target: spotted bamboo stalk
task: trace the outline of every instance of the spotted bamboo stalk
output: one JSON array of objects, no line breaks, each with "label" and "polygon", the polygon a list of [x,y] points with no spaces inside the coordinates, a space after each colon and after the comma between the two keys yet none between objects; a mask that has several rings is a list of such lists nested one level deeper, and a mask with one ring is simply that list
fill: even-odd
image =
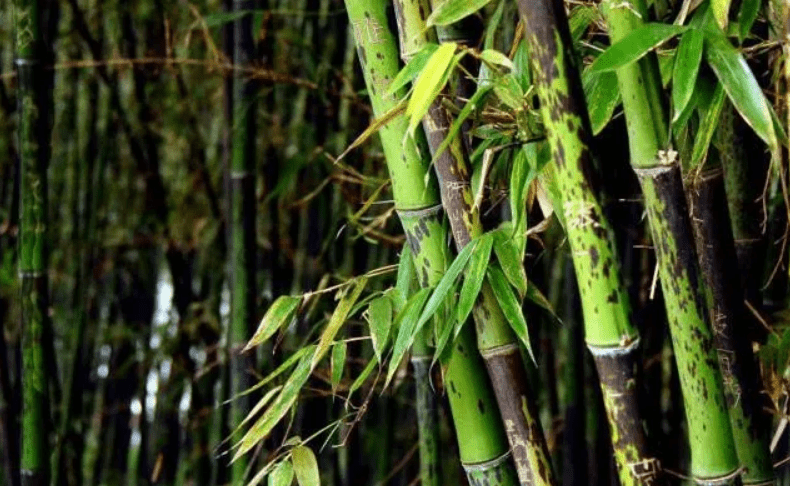
[{"label": "spotted bamboo stalk", "polygon": [[[617,73],[627,121],[631,163],[640,181],[657,256],[659,271],[686,411],[691,449],[691,473],[697,483],[739,484],[739,460],[727,410],[724,385],[717,363],[716,343],[705,308],[693,235],[677,155],[672,149],[667,134],[667,121],[661,102],[661,86],[656,56],[650,55],[640,61],[619,69]],[[647,16],[647,9],[643,0],[633,0],[626,9],[617,1],[603,0],[601,7],[608,24],[611,40],[616,42],[643,23]],[[744,454],[740,458],[743,463],[748,455]]]},{"label": "spotted bamboo stalk", "polygon": [[19,273],[21,281],[22,349],[21,481],[23,486],[48,486],[50,477],[48,395],[48,379],[45,372],[44,341],[48,301],[47,258],[47,177],[49,130],[45,115],[48,110],[43,66],[44,56],[41,3],[29,0],[15,0],[14,5],[14,20],[16,31],[16,65],[18,84],[18,126],[20,166]]},{"label": "spotted bamboo stalk", "polygon": [[[540,422],[534,396],[530,390],[517,338],[509,326],[490,285],[484,281],[481,293],[473,311],[477,332],[478,349],[483,357],[494,389],[521,485],[556,485],[550,457]],[[478,210],[474,208],[465,149],[461,138],[456,137],[436,160],[434,166],[439,182],[442,204],[448,216],[456,246],[459,251],[473,239],[483,233]],[[406,62],[433,37],[425,27],[425,20],[430,10],[427,0],[394,0],[400,33],[401,57]],[[453,120],[437,99],[432,104],[423,120],[423,127],[427,136],[432,156],[445,139]],[[459,33],[442,32],[442,37],[459,37]]]},{"label": "spotted bamboo stalk", "polygon": [[[496,412],[495,403],[480,357],[473,352],[474,332],[471,327],[465,327],[451,348],[448,359],[443,363],[444,377],[459,446],[460,458],[471,484],[511,486],[517,484],[501,420]],[[398,116],[379,131],[392,183],[396,207],[412,251],[422,287],[438,283],[449,261],[446,247],[447,235],[442,223],[440,203],[433,180],[426,184],[427,161],[421,156],[413,139],[404,139],[408,124],[406,117]],[[388,86],[399,70],[398,53],[395,37],[388,27],[386,12],[387,0],[345,0],[350,23],[353,28],[361,65],[375,115],[380,117],[396,105],[400,92],[391,97],[386,94]]]},{"label": "spotted bamboo stalk", "polygon": [[[252,14],[240,16],[233,28],[234,56],[233,99],[233,114],[231,130],[231,159],[229,180],[231,185],[230,232],[231,311],[229,337],[231,372],[230,396],[238,396],[251,385],[252,354],[241,355],[241,350],[254,329],[256,285],[255,196],[256,162],[255,138],[256,134],[256,106],[255,97],[256,83],[240,67],[251,67],[255,51],[252,28]],[[240,424],[250,409],[249,395],[233,400],[230,413],[230,424]],[[241,458],[231,465],[232,483],[242,483],[249,463]],[[250,11],[255,5],[249,0],[234,0],[233,7],[235,12]]]},{"label": "spotted bamboo stalk", "polygon": [[598,200],[598,184],[589,146],[591,133],[575,55],[572,49],[566,15],[561,3],[550,0],[519,0],[518,6],[524,25],[535,87],[541,104],[540,108],[553,160],[560,200],[554,203],[561,211],[571,248],[583,308],[586,343],[594,357],[599,374],[620,481],[624,485],[655,484],[661,475],[660,461],[650,455],[637,404],[637,374],[639,335],[631,320],[631,309],[617,260],[612,232]]}]

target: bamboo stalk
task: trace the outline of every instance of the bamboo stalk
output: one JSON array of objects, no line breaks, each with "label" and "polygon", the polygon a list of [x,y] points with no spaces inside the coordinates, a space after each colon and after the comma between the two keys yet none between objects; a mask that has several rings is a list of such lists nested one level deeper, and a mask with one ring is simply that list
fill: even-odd
[{"label": "bamboo stalk", "polygon": [[[471,482],[484,479],[493,485],[515,485],[516,481],[512,464],[507,458],[508,448],[500,419],[494,412],[494,401],[479,356],[472,352],[473,330],[465,326],[449,353],[449,357],[443,364],[445,381],[459,445],[461,461]],[[420,155],[412,138],[403,142],[407,127],[407,119],[400,115],[379,131],[392,182],[396,207],[412,251],[422,287],[435,284],[441,277],[447,264],[446,233],[439,217],[439,201],[434,183],[426,183],[427,163]],[[346,0],[346,6],[357,44],[360,61],[375,115],[380,116],[396,105],[397,97],[385,95],[389,83],[398,72],[398,53],[394,36],[387,26],[386,0],[365,1],[361,0]]]},{"label": "bamboo stalk", "polygon": [[21,443],[21,477],[23,486],[48,485],[50,476],[49,451],[48,380],[45,370],[44,341],[48,305],[47,254],[47,157],[50,132],[45,114],[48,110],[43,68],[44,54],[41,2],[18,0],[13,3],[16,32],[18,95],[20,168],[19,271],[21,283],[22,331],[22,410]]},{"label": "bamboo stalk", "polygon": [[562,201],[555,201],[555,207],[562,209],[582,301],[587,345],[594,357],[599,374],[619,476],[623,485],[634,485],[657,480],[661,473],[659,461],[650,455],[637,405],[636,366],[638,355],[639,334],[631,321],[631,309],[617,261],[611,228],[598,201],[598,187],[589,148],[590,136],[589,122],[564,8],[550,0],[529,1],[519,0],[519,11],[525,26],[525,34],[542,116],[552,154]]}]

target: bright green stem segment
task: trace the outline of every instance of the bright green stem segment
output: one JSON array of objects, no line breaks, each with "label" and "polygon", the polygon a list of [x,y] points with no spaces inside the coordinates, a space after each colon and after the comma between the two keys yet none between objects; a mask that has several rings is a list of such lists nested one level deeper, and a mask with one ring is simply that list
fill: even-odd
[{"label": "bright green stem segment", "polygon": [[[692,453],[692,474],[697,481],[733,477],[739,465],[730,425],[711,327],[706,315],[698,278],[699,270],[679,166],[669,146],[665,113],[660,103],[660,81],[656,58],[652,55],[617,71],[628,129],[631,164],[639,176],[659,264],[659,272],[686,409]],[[602,5],[612,40],[616,42],[641,25],[647,17],[647,8],[642,0],[633,0],[627,8],[615,0],[605,0]]]},{"label": "bright green stem segment", "polygon": [[43,47],[39,2],[28,0],[15,0],[14,5],[14,17],[16,32],[18,96],[20,179],[19,252],[19,272],[21,280],[22,338],[22,393],[21,470],[22,484],[28,486],[48,484],[50,464],[48,437],[47,379],[45,373],[43,339],[47,310],[46,241],[47,219],[46,215],[47,195],[46,169],[48,162],[49,129],[46,115],[50,109],[46,102],[43,62]]},{"label": "bright green stem segment", "polygon": [[[402,220],[414,255],[415,265],[423,285],[435,285],[444,273],[448,263],[446,230],[438,222],[435,209],[440,205],[435,186],[426,184],[427,161],[421,158],[411,137],[406,139],[407,119],[399,115],[380,131],[381,138],[392,182],[396,207]],[[486,465],[506,454],[508,449],[501,420],[496,412],[495,403],[481,358],[474,349],[473,328],[465,327],[451,348],[448,359],[443,364],[445,381],[459,444],[461,460],[465,465],[482,465],[484,470],[489,469]],[[395,37],[388,27],[385,0],[346,0],[345,3],[357,45],[360,61],[375,115],[380,117],[396,106],[399,93],[394,96],[386,95],[387,87],[399,70],[398,53]],[[517,484],[512,462],[491,465],[501,471],[495,477],[502,478],[501,486],[513,486]]]}]

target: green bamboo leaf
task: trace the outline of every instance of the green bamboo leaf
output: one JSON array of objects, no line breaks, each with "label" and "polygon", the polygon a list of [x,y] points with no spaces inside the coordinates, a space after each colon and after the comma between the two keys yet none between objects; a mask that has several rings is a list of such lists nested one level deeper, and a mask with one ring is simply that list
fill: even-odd
[{"label": "green bamboo leaf", "polygon": [[592,131],[596,135],[602,131],[612,118],[615,110],[621,101],[621,97],[616,74],[608,71],[604,72],[592,72],[589,68],[582,74],[583,87],[587,102]]},{"label": "green bamboo leaf", "polygon": [[431,164],[435,163],[441,155],[455,138],[461,130],[463,124],[474,111],[482,106],[482,100],[494,86],[489,84],[484,86],[480,86],[464,106],[458,116],[454,120],[446,136],[434,153]]},{"label": "green bamboo leaf", "polygon": [[438,44],[432,43],[427,43],[414,55],[398,74],[391,83],[388,89],[387,94],[391,95],[396,93],[414,79],[425,69],[428,62],[432,55],[439,48]]},{"label": "green bamboo leaf", "polygon": [[353,287],[345,293],[343,297],[338,304],[325,330],[321,336],[313,357],[312,366],[314,368],[327,352],[341,326],[345,323],[351,309],[365,287],[368,281],[368,277],[360,277],[354,283]]},{"label": "green bamboo leaf", "polygon": [[556,313],[555,310],[548,299],[534,283],[530,281],[527,288],[526,298],[532,302],[550,313],[551,315],[557,322],[562,323],[562,321]]},{"label": "green bamboo leaf", "polygon": [[403,308],[409,298],[411,286],[414,276],[414,264],[410,247],[407,243],[403,247],[401,252],[397,275],[395,291],[393,297],[396,312],[400,312]]},{"label": "green bamboo leaf", "polygon": [[523,298],[527,291],[527,278],[523,263],[523,254],[520,254],[518,248],[514,243],[511,232],[505,231],[499,229],[493,232],[494,238],[494,251],[500,264],[505,276],[510,283],[518,292],[519,297]]},{"label": "green bamboo leaf", "polygon": [[691,99],[695,86],[702,58],[704,39],[703,33],[698,29],[691,29],[681,37],[677,55],[675,59],[674,71],[672,79],[673,85],[672,96],[675,119],[680,116]]},{"label": "green bamboo leaf", "polygon": [[331,359],[331,386],[333,395],[335,394],[342,377],[345,365],[347,350],[347,345],[346,341],[339,341],[334,344]]},{"label": "green bamboo leaf", "polygon": [[491,64],[504,67],[510,70],[514,70],[514,65],[512,61],[506,56],[502,53],[494,49],[485,49],[480,53],[480,57],[482,60]]},{"label": "green bamboo leaf", "polygon": [[446,83],[453,66],[460,59],[455,55],[456,43],[444,43],[433,54],[415,83],[413,91],[407,107],[406,113],[410,118],[408,130],[411,134],[419,124],[433,102]]},{"label": "green bamboo leaf", "polygon": [[276,395],[278,393],[282,390],[282,386],[277,386],[268,391],[258,402],[250,411],[241,423],[237,426],[232,435],[235,435],[239,430],[262,410]]},{"label": "green bamboo leaf", "polygon": [[479,239],[479,246],[473,254],[470,259],[469,265],[464,275],[464,281],[460,293],[458,305],[456,309],[456,320],[459,324],[463,324],[470,314],[481,288],[489,262],[494,241],[492,233],[486,233]]},{"label": "green bamboo leaf", "polygon": [[247,486],[256,486],[261,483],[261,482],[278,463],[272,462],[268,462],[263,468],[259,470],[256,474],[247,484]]},{"label": "green bamboo leaf", "polygon": [[718,121],[725,101],[724,91],[720,82],[713,95],[712,100],[705,114],[696,136],[692,152],[691,161],[689,165],[690,170],[701,167],[705,160],[712,140],[718,125]]},{"label": "green bamboo leaf", "polygon": [[727,29],[729,12],[730,8],[731,0],[711,0],[711,5],[713,13],[720,28],[724,31]]},{"label": "green bamboo leaf", "polygon": [[739,11],[738,18],[739,37],[741,41],[745,40],[751,30],[751,29],[759,14],[761,4],[761,0],[743,0]]},{"label": "green bamboo leaf", "polygon": [[400,312],[396,318],[396,326],[398,329],[398,334],[393,347],[393,352],[390,362],[385,387],[389,384],[406,352],[411,345],[418,331],[417,324],[420,313],[425,303],[430,296],[431,292],[431,288],[422,288],[412,296]]},{"label": "green bamboo leaf", "polygon": [[377,361],[371,359],[363,370],[360,374],[351,385],[349,388],[348,393],[346,404],[348,404],[348,399],[361,387],[365,380],[369,377],[371,373],[376,367]]},{"label": "green bamboo leaf", "polygon": [[517,150],[512,158],[512,166],[509,185],[510,203],[512,214],[513,228],[515,233],[517,228],[526,228],[526,207],[529,184],[534,177],[536,171],[531,171],[528,159],[525,152],[528,150],[534,150],[534,146],[524,150]]},{"label": "green bamboo leaf", "polygon": [[612,71],[636,61],[669,39],[685,31],[688,27],[659,23],[647,23],[633,30],[619,41],[611,46],[595,60],[590,69],[594,72]]},{"label": "green bamboo leaf", "polygon": [[299,305],[302,297],[288,296],[281,296],[273,303],[267,311],[253,336],[243,350],[246,351],[266,341],[283,326],[288,324],[293,316]]},{"label": "green bamboo leaf", "polygon": [[581,5],[571,10],[568,21],[574,45],[576,45],[582,38],[587,31],[590,25],[602,17],[597,7],[586,5]]},{"label": "green bamboo leaf", "polygon": [[773,126],[769,106],[761,89],[751,70],[743,57],[722,33],[705,30],[706,47],[705,51],[707,60],[719,79],[733,104],[736,109],[755,132],[770,147],[776,147],[777,139]]},{"label": "green bamboo leaf", "polygon": [[233,462],[253,448],[256,444],[265,439],[274,427],[285,415],[295,403],[299,393],[310,375],[312,368],[310,355],[304,355],[300,361],[293,373],[284,384],[280,393],[276,399],[259,420],[252,426],[237,444],[238,448],[231,462]]},{"label": "green bamboo leaf", "polygon": [[518,338],[526,348],[534,363],[536,361],[531,346],[526,320],[521,305],[509,284],[503,272],[495,266],[489,266],[487,278],[499,303],[501,308],[511,327]]},{"label": "green bamboo leaf", "polygon": [[474,13],[490,2],[492,0],[446,0],[436,7],[426,21],[428,27],[449,25]]},{"label": "green bamboo leaf", "polygon": [[310,345],[302,348],[297,351],[277,368],[277,369],[269,374],[265,378],[248,389],[240,393],[238,396],[243,396],[252,393],[266,385],[278,376],[288,369],[292,367],[305,355],[313,352],[315,348],[315,345]]},{"label": "green bamboo leaf", "polygon": [[251,10],[240,10],[242,11],[224,12],[219,12],[207,15],[202,18],[206,26],[210,28],[222,26],[223,25],[237,20],[255,11]]},{"label": "green bamboo leaf", "polygon": [[387,295],[383,295],[370,303],[367,314],[367,320],[369,325],[372,343],[377,360],[381,363],[383,351],[388,343],[391,327],[392,329],[392,316],[393,310],[392,302]]},{"label": "green bamboo leaf", "polygon": [[291,486],[294,478],[294,469],[291,461],[286,459],[278,463],[274,468],[268,478],[268,486]]},{"label": "green bamboo leaf", "polygon": [[293,467],[299,486],[320,486],[320,477],[317,460],[313,452],[309,447],[303,446],[299,446],[292,449],[291,453],[292,457]]}]

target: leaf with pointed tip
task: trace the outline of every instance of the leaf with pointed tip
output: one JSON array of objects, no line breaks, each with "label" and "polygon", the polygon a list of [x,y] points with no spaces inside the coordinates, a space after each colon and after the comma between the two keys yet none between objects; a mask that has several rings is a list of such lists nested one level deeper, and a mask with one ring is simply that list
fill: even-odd
[{"label": "leaf with pointed tip", "polygon": [[376,366],[377,361],[372,359],[371,359],[363,370],[360,374],[350,386],[348,392],[348,396],[346,401],[346,405],[348,403],[348,399],[361,387],[364,382],[369,376]]},{"label": "leaf with pointed tip", "polygon": [[347,349],[347,345],[346,341],[340,341],[335,343],[333,347],[331,359],[331,380],[332,394],[334,395],[342,378],[345,364]]},{"label": "leaf with pointed tip", "polygon": [[313,357],[312,366],[314,368],[327,352],[341,326],[344,324],[352,308],[367,284],[368,277],[360,277],[354,283],[353,287],[346,292],[338,304],[323,333],[320,338],[315,352]]},{"label": "leaf with pointed tip", "polygon": [[595,136],[602,131],[613,117],[615,110],[621,101],[621,97],[616,73],[607,71],[603,72],[592,72],[589,68],[582,74],[583,87],[588,108],[592,130]]},{"label": "leaf with pointed tip", "polygon": [[273,303],[267,311],[253,336],[243,350],[246,351],[266,341],[283,326],[287,325],[290,321],[297,309],[302,297],[288,296],[281,296]]},{"label": "leaf with pointed tip", "polygon": [[751,30],[752,27],[759,14],[761,4],[761,0],[743,0],[739,11],[738,18],[739,37],[741,41],[745,40]]},{"label": "leaf with pointed tip", "polygon": [[296,446],[291,452],[294,472],[296,476],[299,486],[320,486],[320,477],[317,460],[313,452],[309,447],[303,446]]},{"label": "leaf with pointed tip", "polygon": [[470,15],[476,12],[492,0],[445,0],[436,7],[426,21],[427,28],[428,27],[449,25]]},{"label": "leaf with pointed tip", "polygon": [[518,248],[514,243],[511,233],[500,229],[493,232],[494,238],[494,251],[500,264],[502,270],[510,283],[518,292],[519,297],[523,298],[527,290],[527,278],[523,263],[523,255],[519,253]]},{"label": "leaf with pointed tip", "polygon": [[371,302],[367,314],[367,318],[374,352],[378,361],[382,361],[383,351],[388,343],[389,339],[390,331],[392,327],[392,316],[393,310],[392,302],[386,294]]},{"label": "leaf with pointed tip", "polygon": [[461,324],[465,322],[472,310],[476,301],[483,283],[489,263],[494,240],[492,233],[486,233],[479,239],[479,246],[472,255],[468,266],[464,276],[464,281],[460,293],[458,305],[456,309],[456,321]]},{"label": "leaf with pointed tip", "polygon": [[536,361],[531,346],[526,320],[521,305],[509,284],[505,276],[501,270],[495,266],[490,266],[487,277],[490,284],[504,314],[508,322],[516,335],[526,348],[534,363]]},{"label": "leaf with pointed tip", "polygon": [[713,13],[719,26],[722,30],[726,31],[728,23],[731,0],[711,0],[711,5]]},{"label": "leaf with pointed tip", "polygon": [[685,31],[688,27],[659,23],[647,23],[630,32],[619,41],[612,45],[597,58],[590,68],[592,72],[598,72],[611,71],[628,65],[638,60],[667,40]]},{"label": "leaf with pointed tip", "polygon": [[553,307],[548,299],[533,282],[529,281],[526,297],[527,299],[550,313],[555,320],[561,324],[563,322],[556,313]]},{"label": "leaf with pointed tip", "polygon": [[302,348],[297,351],[284,362],[275,370],[268,375],[262,380],[246,390],[238,394],[235,398],[252,393],[266,385],[278,376],[298,362],[305,354],[311,353],[315,350],[315,345],[310,345]]},{"label": "leaf with pointed tip", "polygon": [[692,152],[691,160],[689,164],[689,170],[701,167],[707,156],[710,145],[716,130],[725,99],[724,91],[720,82],[717,86],[699,129],[696,135]]},{"label": "leaf with pointed tip", "polygon": [[294,478],[294,471],[292,463],[287,459],[278,463],[271,472],[268,479],[268,486],[291,486]]},{"label": "leaf with pointed tip", "polygon": [[398,268],[395,291],[393,297],[396,312],[400,312],[411,294],[411,287],[415,271],[411,250],[409,245],[405,244],[402,249]]},{"label": "leaf with pointed tip", "polygon": [[393,347],[393,353],[390,360],[387,378],[385,383],[385,387],[389,384],[406,352],[411,345],[418,331],[417,324],[421,311],[431,292],[431,288],[422,288],[413,295],[396,317],[396,326],[398,329],[398,334]]},{"label": "leaf with pointed tip", "polygon": [[706,47],[705,52],[707,61],[719,79],[733,104],[736,109],[755,132],[769,147],[775,147],[777,143],[777,138],[774,128],[768,103],[754,75],[742,55],[721,32],[706,30],[705,35]]},{"label": "leaf with pointed tip", "polygon": [[488,85],[480,86],[455,118],[445,137],[439,146],[435,151],[432,160],[431,165],[433,165],[438,159],[457,135],[461,129],[463,124],[472,113],[472,111],[482,107],[481,101],[494,86],[488,83]]},{"label": "leaf with pointed tip", "polygon": [[422,72],[414,84],[413,91],[408,103],[406,113],[410,118],[408,129],[409,133],[413,133],[446,83],[452,68],[460,59],[455,53],[457,47],[456,43],[445,43],[440,46],[431,56]]},{"label": "leaf with pointed tip", "polygon": [[439,48],[438,44],[432,43],[427,43],[417,52],[401,70],[390,84],[386,94],[392,95],[396,93],[402,88],[412,81],[425,69],[428,62],[432,55]]},{"label": "leaf with pointed tip", "polygon": [[491,64],[504,67],[510,70],[514,70],[514,64],[507,56],[500,52],[494,49],[484,49],[480,54],[480,58],[484,61]]},{"label": "leaf with pointed tip", "polygon": [[699,70],[701,64],[704,41],[704,36],[701,30],[692,28],[682,36],[678,48],[678,52],[675,61],[674,71],[672,79],[673,86],[672,91],[672,97],[675,120],[680,116],[691,99],[696,83]]}]

